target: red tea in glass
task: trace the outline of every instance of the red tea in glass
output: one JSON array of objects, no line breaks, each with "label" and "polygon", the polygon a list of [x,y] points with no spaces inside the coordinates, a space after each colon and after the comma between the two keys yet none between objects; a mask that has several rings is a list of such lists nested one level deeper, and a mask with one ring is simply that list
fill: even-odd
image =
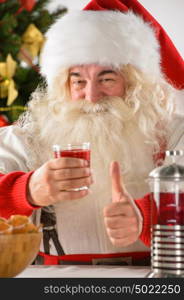
[{"label": "red tea in glass", "polygon": [[54,155],[55,158],[64,157],[70,157],[84,159],[88,161],[89,167],[90,165],[90,143],[86,142],[79,145],[74,145],[70,144],[66,145],[68,146],[62,147],[58,145],[54,145],[53,147]]},{"label": "red tea in glass", "polygon": [[164,225],[184,225],[184,193],[174,193],[168,192],[170,193],[159,192],[161,193],[152,193],[152,201],[156,202],[157,210],[157,224]]}]

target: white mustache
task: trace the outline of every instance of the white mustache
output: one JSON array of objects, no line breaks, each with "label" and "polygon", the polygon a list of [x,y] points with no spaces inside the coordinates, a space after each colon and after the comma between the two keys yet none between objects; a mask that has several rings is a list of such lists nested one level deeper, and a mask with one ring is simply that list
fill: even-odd
[{"label": "white mustache", "polygon": [[79,113],[90,114],[103,113],[110,112],[116,104],[117,102],[121,102],[124,100],[121,98],[117,97],[113,97],[113,100],[112,97],[104,97],[104,98],[100,100],[96,103],[92,103],[82,99],[78,100],[75,102],[73,102],[67,103],[67,107],[71,113],[74,110]]},{"label": "white mustache", "polygon": [[98,103],[92,103],[82,99],[83,100],[79,100],[76,102],[76,106],[73,108],[76,109],[82,113],[90,114],[91,113],[95,113],[104,112],[109,110],[109,105],[107,104],[107,100],[105,99],[98,101]]},{"label": "white mustache", "polygon": [[103,105],[103,104],[96,103],[95,105],[91,106],[84,106],[83,108],[83,112],[88,114],[89,113],[99,113],[108,112],[109,109],[108,109],[107,105]]}]

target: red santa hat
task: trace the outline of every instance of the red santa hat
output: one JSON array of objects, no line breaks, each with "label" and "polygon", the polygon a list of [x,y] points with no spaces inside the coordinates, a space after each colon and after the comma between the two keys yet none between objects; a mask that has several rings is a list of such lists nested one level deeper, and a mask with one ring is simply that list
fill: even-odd
[{"label": "red santa hat", "polygon": [[183,60],[162,27],[158,23],[138,1],[134,0],[93,0],[81,11],[68,12],[65,16],[59,18],[50,28],[46,34],[46,41],[41,56],[41,74],[46,77],[48,85],[50,87],[61,68],[68,68],[74,65],[96,63],[102,65],[110,65],[117,68],[127,64],[132,64],[145,73],[156,78],[160,78],[164,76],[173,86],[179,89],[184,89],[184,64]]}]

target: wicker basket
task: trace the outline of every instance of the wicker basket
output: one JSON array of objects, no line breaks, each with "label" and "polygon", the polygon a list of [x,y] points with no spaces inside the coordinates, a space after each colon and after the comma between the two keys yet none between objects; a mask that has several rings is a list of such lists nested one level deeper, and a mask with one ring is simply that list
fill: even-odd
[{"label": "wicker basket", "polygon": [[0,235],[0,277],[6,278],[10,277],[14,277],[24,270],[27,266],[33,262],[39,250],[41,240],[42,236],[42,231],[37,233],[25,233],[4,235]]}]

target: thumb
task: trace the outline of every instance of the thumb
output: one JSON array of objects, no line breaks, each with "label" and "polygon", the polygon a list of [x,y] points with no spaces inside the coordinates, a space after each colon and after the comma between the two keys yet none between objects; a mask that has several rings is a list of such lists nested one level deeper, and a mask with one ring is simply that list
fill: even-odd
[{"label": "thumb", "polygon": [[113,161],[110,166],[110,173],[112,184],[112,202],[120,202],[129,203],[132,208],[132,209],[128,214],[132,216],[133,214],[135,217],[135,214],[138,221],[139,230],[139,234],[141,233],[142,229],[142,217],[140,212],[132,197],[127,191],[121,180],[121,176],[120,167],[119,163],[117,161]]},{"label": "thumb", "polygon": [[122,184],[121,182],[120,167],[119,163],[117,161],[113,161],[110,166],[110,173],[112,185],[112,201],[114,202],[118,202],[123,200],[123,196],[124,196],[126,192],[125,188]]}]

